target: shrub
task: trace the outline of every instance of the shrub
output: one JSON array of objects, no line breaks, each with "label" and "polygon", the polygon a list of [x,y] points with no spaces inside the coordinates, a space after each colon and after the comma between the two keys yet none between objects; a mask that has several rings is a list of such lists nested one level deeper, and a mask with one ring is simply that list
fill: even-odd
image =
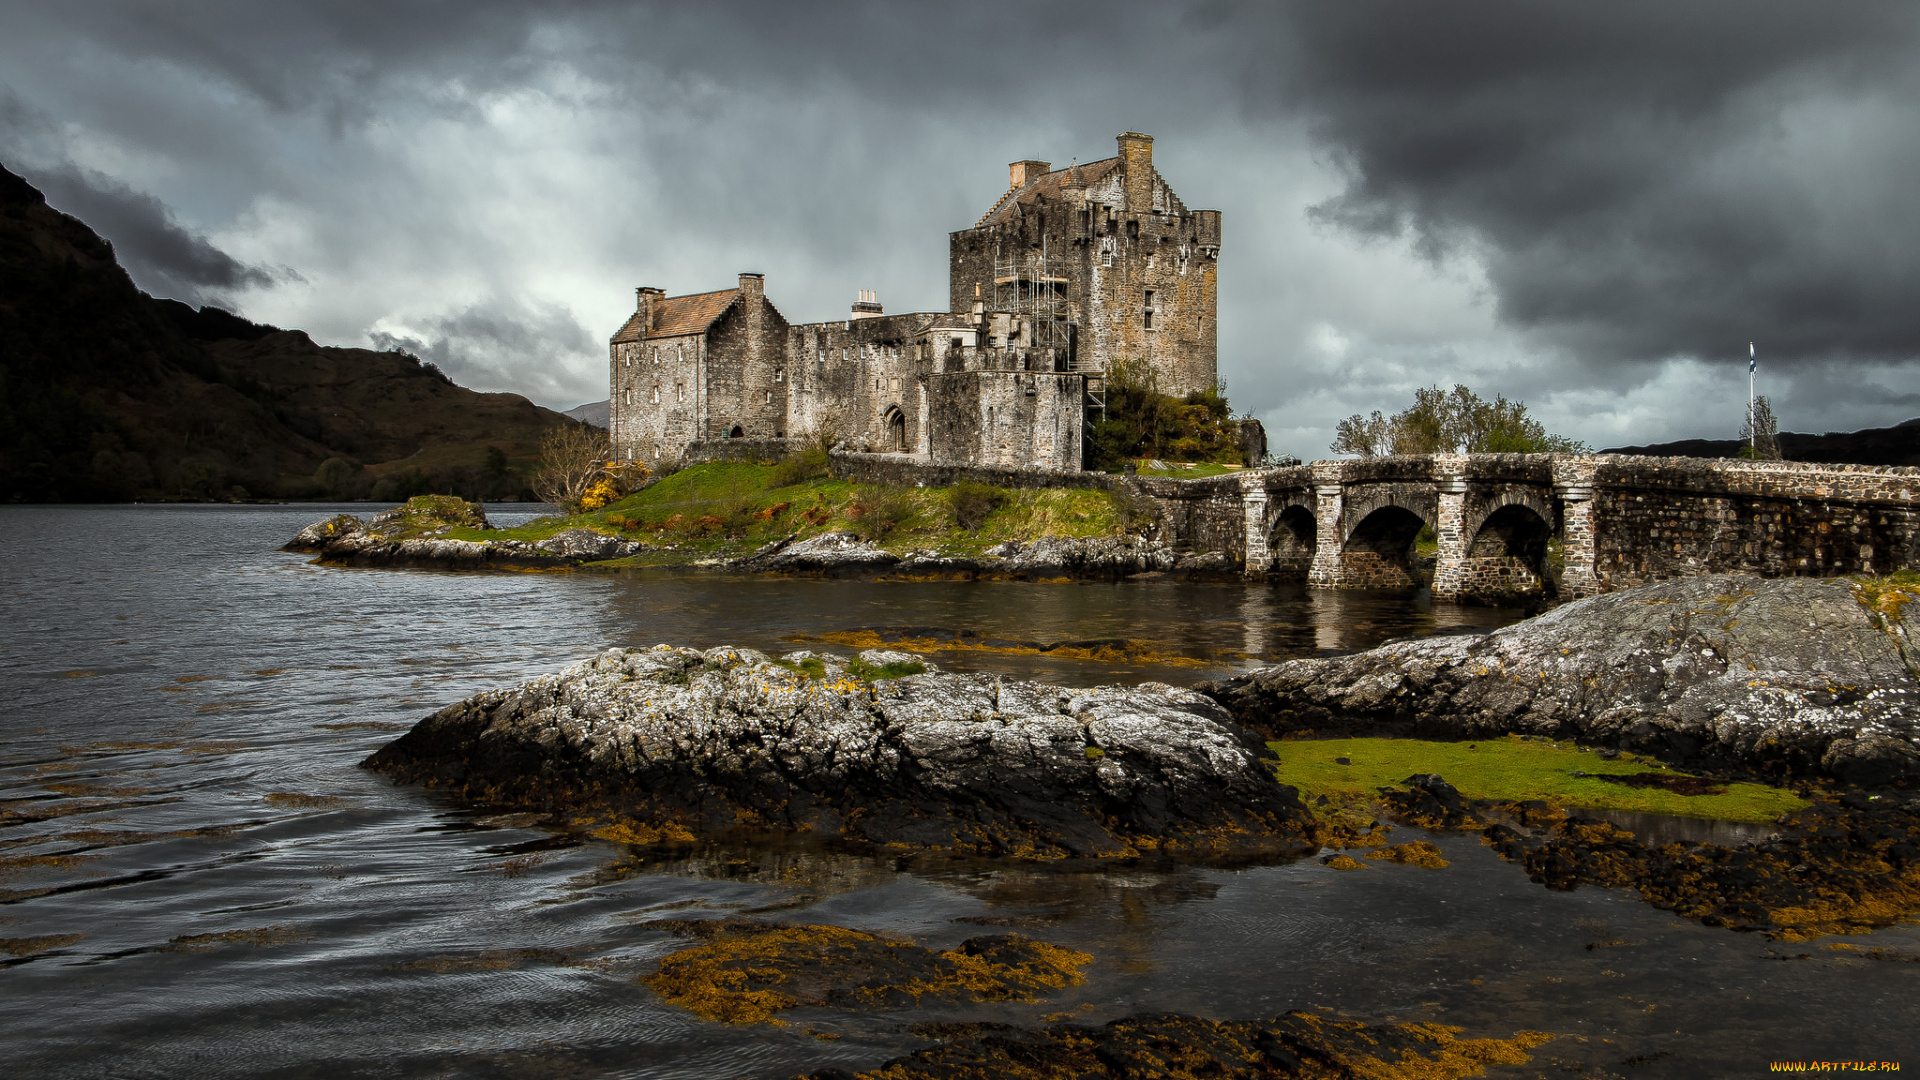
[{"label": "shrub", "polygon": [[904,491],[884,489],[875,493],[868,503],[849,506],[847,514],[853,522],[853,532],[866,541],[877,542],[911,519],[915,511],[913,501]]},{"label": "shrub", "polygon": [[593,482],[580,497],[579,504],[582,511],[590,511],[602,508],[618,500],[622,496],[612,481],[604,477]]},{"label": "shrub", "polygon": [[828,476],[830,464],[828,445],[816,441],[795,452],[790,453],[776,465],[768,480],[770,488],[781,488]]},{"label": "shrub", "polygon": [[1003,489],[978,482],[963,480],[952,487],[948,493],[949,506],[954,522],[958,527],[970,531],[977,529],[994,511],[1007,504],[1012,496]]}]

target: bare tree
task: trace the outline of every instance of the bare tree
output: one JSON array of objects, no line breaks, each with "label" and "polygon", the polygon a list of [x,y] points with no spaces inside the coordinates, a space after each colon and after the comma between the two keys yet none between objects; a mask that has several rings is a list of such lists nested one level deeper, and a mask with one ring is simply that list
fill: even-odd
[{"label": "bare tree", "polygon": [[569,422],[549,431],[542,443],[540,460],[532,483],[535,494],[544,501],[560,507],[570,514],[580,513],[583,495],[601,474],[610,452],[609,432],[589,424]]},{"label": "bare tree", "polygon": [[1742,448],[1741,455],[1762,460],[1781,460],[1782,456],[1778,443],[1777,421],[1766,396],[1758,396],[1753,401],[1740,433],[1740,439],[1749,445]]}]

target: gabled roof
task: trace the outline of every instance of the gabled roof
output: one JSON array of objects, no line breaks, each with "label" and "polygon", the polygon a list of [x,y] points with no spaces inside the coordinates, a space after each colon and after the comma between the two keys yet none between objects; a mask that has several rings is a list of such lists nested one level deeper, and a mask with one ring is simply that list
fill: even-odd
[{"label": "gabled roof", "polygon": [[652,304],[652,326],[642,328],[639,312],[633,314],[612,339],[615,343],[636,341],[646,338],[662,338],[702,333],[720,317],[740,294],[737,288],[706,293],[660,298]]},{"label": "gabled roof", "polygon": [[1031,205],[1043,196],[1049,198],[1057,197],[1061,191],[1070,181],[1082,186],[1089,186],[1103,179],[1120,168],[1123,163],[1120,156],[1044,173],[1017,189],[1011,189],[975,224],[976,228],[1009,220],[1015,215],[1015,205]]}]

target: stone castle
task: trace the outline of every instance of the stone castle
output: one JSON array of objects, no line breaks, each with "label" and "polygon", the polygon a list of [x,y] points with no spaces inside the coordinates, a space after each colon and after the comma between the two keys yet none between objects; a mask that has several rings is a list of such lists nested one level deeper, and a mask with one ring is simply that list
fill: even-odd
[{"label": "stone castle", "polygon": [[886,315],[875,293],[862,290],[846,320],[793,326],[768,299],[761,274],[743,273],[734,289],[677,296],[649,287],[638,288],[636,310],[610,341],[610,430],[615,458],[657,463],[679,461],[697,444],[724,439],[784,440],[828,434],[856,449],[895,452],[928,464],[1079,470],[1090,418],[1104,408],[1106,377],[1121,362],[1149,375],[1162,393],[1180,395],[1217,385],[1216,294],[1221,212],[1188,209],[1153,167],[1151,136],[1130,132],[1118,136],[1118,156],[1056,171],[1040,160],[1012,163],[1009,188],[973,227],[950,234],[949,312]]}]

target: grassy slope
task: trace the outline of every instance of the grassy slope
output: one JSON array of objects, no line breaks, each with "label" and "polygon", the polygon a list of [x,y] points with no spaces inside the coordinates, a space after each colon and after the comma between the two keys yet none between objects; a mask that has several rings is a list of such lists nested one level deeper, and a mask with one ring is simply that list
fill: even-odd
[{"label": "grassy slope", "polygon": [[743,556],[793,533],[804,537],[832,531],[874,531],[873,516],[894,508],[904,519],[875,538],[882,548],[898,553],[929,548],[953,556],[975,555],[1003,541],[1047,535],[1077,537],[1112,535],[1120,519],[1114,499],[1104,492],[1068,489],[1015,491],[973,531],[954,525],[945,488],[884,488],[824,478],[776,487],[776,467],[742,463],[707,463],[677,472],[607,508],[577,516],[542,518],[517,528],[496,531],[456,530],[448,536],[474,540],[507,538],[539,541],[567,529],[581,527],[651,543],[655,550],[621,562],[637,565],[658,565]]},{"label": "grassy slope", "polygon": [[[1278,758],[1277,776],[1310,795],[1351,796],[1370,794],[1380,787],[1401,786],[1409,775],[1423,772],[1440,775],[1470,799],[1522,800],[1541,799],[1562,805],[1741,821],[1764,822],[1809,804],[1788,792],[1752,783],[1728,783],[1726,794],[1685,796],[1654,788],[1634,788],[1593,778],[1597,774],[1626,775],[1670,769],[1652,759],[1625,753],[1610,761],[1572,744],[1509,735],[1471,743],[1377,738],[1281,741],[1269,744]],[[1353,764],[1341,765],[1335,760],[1344,756]]]}]

